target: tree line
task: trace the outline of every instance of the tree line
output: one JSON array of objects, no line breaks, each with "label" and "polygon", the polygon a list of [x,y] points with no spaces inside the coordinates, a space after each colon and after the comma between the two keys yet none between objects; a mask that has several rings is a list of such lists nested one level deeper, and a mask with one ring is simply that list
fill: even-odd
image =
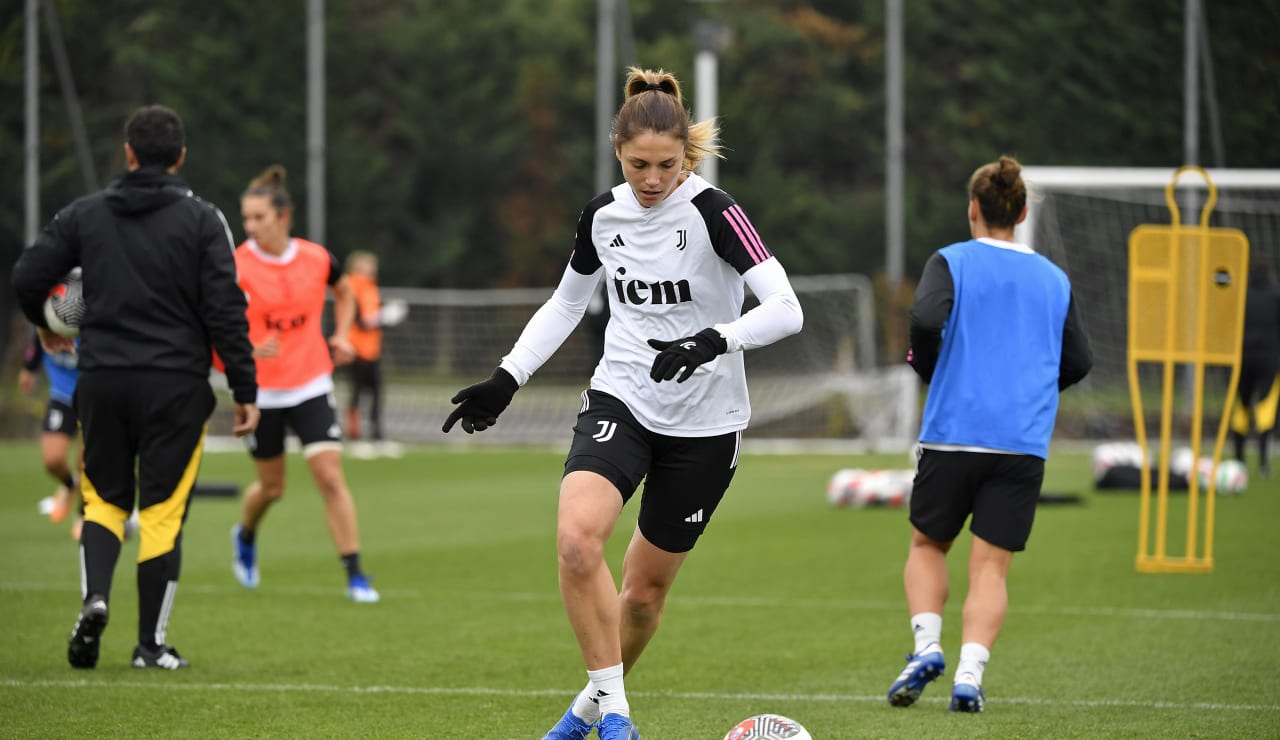
[{"label": "tree line", "polygon": [[[375,251],[382,259],[384,283],[425,287],[553,286],[568,258],[578,211],[593,196],[596,3],[591,0],[329,0],[326,5],[327,244],[340,258],[355,248]],[[1182,163],[1183,0],[1139,0],[1102,3],[914,0],[905,3],[906,275],[915,276],[932,250],[967,236],[962,211],[966,178],[976,166],[1006,152],[1036,165],[1175,166]],[[694,20],[712,14],[728,26],[731,40],[719,57],[719,107],[727,159],[719,164],[719,182],[748,209],[761,234],[794,274],[883,271],[885,122],[884,3],[841,0],[629,0],[639,64],[674,71],[693,100]],[[165,0],[55,0],[97,170],[104,181],[123,168],[121,123],[139,105],[158,102],[177,108],[187,124],[189,155],[183,174],[199,194],[223,207],[239,240],[238,199],[250,179],[272,162],[286,166],[297,207],[295,233],[306,237],[306,0]],[[1280,167],[1280,0],[1205,3],[1226,166]],[[0,0],[0,167],[0,237],[10,266],[22,246],[23,0]],[[84,192],[72,136],[45,35],[41,35],[40,72],[41,219]],[[1202,137],[1201,164],[1214,165],[1207,135]],[[620,60],[615,67],[617,106],[624,69]]]}]

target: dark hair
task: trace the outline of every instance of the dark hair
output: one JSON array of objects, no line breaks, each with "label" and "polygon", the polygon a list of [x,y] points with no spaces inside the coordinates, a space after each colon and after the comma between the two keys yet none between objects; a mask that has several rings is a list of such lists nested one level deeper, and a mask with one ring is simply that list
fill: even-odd
[{"label": "dark hair", "polygon": [[284,185],[287,173],[284,167],[278,164],[274,164],[269,166],[259,175],[252,180],[242,197],[267,197],[274,208],[278,211],[293,211],[293,202]]},{"label": "dark hair", "polygon": [[126,140],[133,152],[139,166],[152,166],[171,167],[179,161],[185,144],[185,134],[182,121],[176,112],[162,105],[151,105],[140,108],[132,114],[126,123],[124,132]]},{"label": "dark hair", "polygon": [[691,173],[706,156],[722,156],[717,138],[719,132],[715,119],[694,123],[684,105],[678,80],[671,74],[662,70],[652,70],[630,67],[624,87],[624,102],[613,122],[612,140],[616,148],[644,132],[672,135],[686,144],[682,169]]},{"label": "dark hair", "polygon": [[1027,190],[1021,176],[1021,166],[1016,159],[1003,154],[998,161],[986,164],[975,170],[970,179],[968,187],[969,197],[978,201],[982,215],[988,226],[997,227],[1011,227],[1016,225],[1026,204]]}]

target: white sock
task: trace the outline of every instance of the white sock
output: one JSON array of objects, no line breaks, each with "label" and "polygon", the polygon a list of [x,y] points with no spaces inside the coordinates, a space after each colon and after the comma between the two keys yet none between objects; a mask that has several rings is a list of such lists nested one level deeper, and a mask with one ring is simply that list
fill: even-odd
[{"label": "white sock", "polygon": [[984,646],[978,643],[963,643],[961,650],[960,660],[954,674],[956,683],[972,681],[979,688],[982,684],[985,667],[990,657],[990,651]]},{"label": "white sock", "polygon": [[601,714],[617,714],[629,717],[629,705],[626,699],[623,678],[624,672],[622,663],[598,670],[587,670],[588,676],[598,702]]},{"label": "white sock", "polygon": [[571,711],[576,717],[593,724],[599,721],[601,715],[599,704],[595,698],[595,686],[589,681],[582,691],[578,694],[573,703]]},{"label": "white sock", "polygon": [[942,615],[934,613],[924,612],[912,616],[910,621],[915,642],[915,654],[922,654],[932,645],[936,645],[936,650],[941,651],[940,641],[942,625]]}]

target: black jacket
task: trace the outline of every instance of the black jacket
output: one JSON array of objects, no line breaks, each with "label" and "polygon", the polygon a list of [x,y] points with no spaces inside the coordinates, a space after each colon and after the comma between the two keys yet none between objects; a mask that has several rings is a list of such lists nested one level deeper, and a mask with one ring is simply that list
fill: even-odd
[{"label": "black jacket", "polygon": [[196,197],[183,180],[158,168],[145,167],[124,174],[103,191],[80,198],[61,210],[21,256],[13,269],[12,282],[22,310],[31,321],[44,327],[43,304],[50,288],[75,266],[82,266],[86,313],[81,325],[78,369],[83,372],[107,369],[156,369],[208,376],[213,347],[225,363],[228,382],[238,403],[256,402],[257,384],[246,316],[246,297],[238,285],[231,234],[224,218],[216,207]]},{"label": "black jacket", "polygon": [[1254,367],[1268,369],[1272,374],[1280,365],[1280,287],[1270,275],[1269,269],[1262,267],[1252,273],[1247,287],[1243,331],[1242,363]]}]

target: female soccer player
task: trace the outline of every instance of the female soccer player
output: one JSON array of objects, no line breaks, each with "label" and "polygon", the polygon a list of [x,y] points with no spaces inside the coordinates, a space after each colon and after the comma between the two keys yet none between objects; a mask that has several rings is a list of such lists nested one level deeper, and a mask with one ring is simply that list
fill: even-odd
[{"label": "female soccer player", "polygon": [[[380,599],[361,569],[355,506],[341,466],[341,430],[336,420],[333,375],[334,361],[349,363],[354,355],[348,336],[354,315],[354,301],[337,259],[324,247],[289,235],[294,204],[284,186],[285,169],[275,164],[251,182],[240,203],[247,239],[235,252],[240,284],[248,298],[248,319],[259,381],[258,404],[263,416],[255,433],[248,438],[248,447],[256,465],[258,479],[245,492],[240,523],[233,527],[233,569],[238,581],[247,588],[256,588],[259,582],[256,547],[256,532],[269,507],[283,496],[285,489],[285,448],[286,426],[299,437],[304,455],[325,505],[329,529],[347,574],[347,596],[356,602],[371,603]],[[335,294],[335,330],[326,342],[321,328],[327,290]]]},{"label": "female soccer player", "polygon": [[[709,522],[736,471],[741,434],[750,417],[742,351],[766,345],[800,331],[803,313],[783,268],[759,236],[741,206],[694,172],[702,158],[719,153],[715,121],[691,122],[674,75],[632,68],[624,85],[625,100],[614,121],[612,139],[626,181],[590,201],[581,214],[569,263],[553,296],[535,315],[489,379],[460,391],[452,400],[457,405],[442,427],[447,433],[459,420],[467,433],[491,427],[517,391],[564,341],[579,322],[601,279],[605,280],[611,317],[606,329],[603,354],[583,398],[559,493],[557,544],[561,595],[587,669],[588,683],[546,738],[583,739],[597,723],[602,740],[637,738],[622,680],[655,633],[676,574]],[[619,515],[643,478],[645,483],[637,525],[623,562],[620,594],[602,552]],[[760,306],[742,315],[745,282],[760,300]]]},{"label": "female soccer player", "polygon": [[983,672],[1007,610],[1006,576],[1014,552],[1023,550],[1031,530],[1057,410],[1059,392],[1082,379],[1092,366],[1091,352],[1076,311],[1068,278],[1062,270],[1024,245],[1013,242],[1014,227],[1026,217],[1026,189],[1017,160],[1005,156],[976,170],[969,180],[968,217],[972,239],[939,249],[926,264],[911,307],[909,363],[929,386],[919,440],[921,451],[910,503],[911,541],[903,578],[916,648],[887,696],[892,706],[910,706],[945,667],[941,643],[942,611],[948,592],[945,557],[969,516],[974,537],[969,562],[969,589],[963,609],[963,639],[950,706],[952,711],[979,712],[984,708]]}]

